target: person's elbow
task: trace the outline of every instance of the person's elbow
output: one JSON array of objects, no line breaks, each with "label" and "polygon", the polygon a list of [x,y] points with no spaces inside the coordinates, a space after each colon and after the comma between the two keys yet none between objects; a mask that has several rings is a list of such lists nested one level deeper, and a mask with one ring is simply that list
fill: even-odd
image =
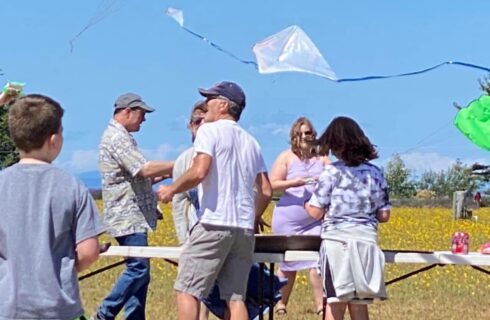
[{"label": "person's elbow", "polygon": [[196,180],[200,183],[201,182],[204,180],[208,173],[209,169],[208,167],[200,166],[196,166],[194,170],[194,176]]},{"label": "person's elbow", "polygon": [[265,201],[270,202],[272,199],[273,193],[273,189],[272,184],[269,180],[266,174],[262,174],[257,177],[256,184],[257,190],[259,193],[261,198]]},{"label": "person's elbow", "polygon": [[384,223],[389,221],[390,217],[390,213],[391,213],[390,209],[381,209],[377,211],[377,218],[380,223]]},{"label": "person's elbow", "polygon": [[319,220],[324,217],[325,211],[323,208],[319,208],[311,205],[309,203],[305,203],[304,209],[310,217],[316,220]]},{"label": "person's elbow", "polygon": [[281,180],[271,180],[270,182],[271,186],[271,190],[273,191],[280,192],[278,191],[283,191],[283,189],[281,185]]},{"label": "person's elbow", "polygon": [[272,199],[273,194],[273,190],[270,184],[264,187],[262,191],[262,195],[267,202],[270,202]]},{"label": "person's elbow", "polygon": [[100,246],[97,237],[93,237],[95,238],[90,238],[83,241],[77,244],[76,249],[76,268],[77,272],[81,272],[89,267],[99,258],[100,250]]}]

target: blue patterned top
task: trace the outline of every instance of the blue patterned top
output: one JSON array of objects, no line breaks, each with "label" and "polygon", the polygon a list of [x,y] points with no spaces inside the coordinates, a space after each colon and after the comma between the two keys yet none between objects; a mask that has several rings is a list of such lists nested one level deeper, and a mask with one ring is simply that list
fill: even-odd
[{"label": "blue patterned top", "polygon": [[369,163],[364,163],[355,167],[350,167],[341,161],[338,161],[326,166],[321,174],[309,203],[313,206],[321,208],[325,208],[325,214],[322,226],[322,238],[326,231],[348,227],[355,225],[372,225],[376,230],[378,222],[376,215],[377,210],[391,208],[391,204],[389,200],[387,183],[381,170],[377,167]]}]

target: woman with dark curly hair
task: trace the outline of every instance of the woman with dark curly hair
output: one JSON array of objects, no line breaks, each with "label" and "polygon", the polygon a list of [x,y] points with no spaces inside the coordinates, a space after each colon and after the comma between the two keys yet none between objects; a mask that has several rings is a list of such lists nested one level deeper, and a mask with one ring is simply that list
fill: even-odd
[{"label": "woman with dark curly hair", "polygon": [[[320,235],[321,223],[308,215],[304,208],[304,202],[310,198],[315,183],[326,164],[330,163],[328,158],[319,154],[315,144],[316,132],[310,120],[304,117],[300,117],[294,122],[290,131],[290,140],[291,148],[284,151],[280,154],[273,165],[270,177],[272,187],[275,192],[284,192],[273,211],[272,224],[272,230],[273,234],[292,235]],[[286,307],[295,281],[297,270],[310,269],[310,281],[313,287],[315,307],[315,312],[320,314],[323,309],[323,295],[321,281],[316,262],[307,261],[282,263],[278,275],[288,279],[286,286],[281,289],[282,299],[277,303],[276,314],[286,314]]]},{"label": "woman with dark curly hair", "polygon": [[387,299],[383,277],[384,267],[384,255],[377,243],[377,223],[389,221],[391,205],[389,201],[387,184],[381,170],[368,161],[378,158],[376,149],[355,121],[346,117],[338,117],[331,122],[319,140],[324,150],[334,155],[339,160],[326,166],[320,177],[310,200],[305,206],[307,212],[314,220],[323,218],[321,235],[322,241],[320,252],[320,266],[324,290],[327,297],[327,308],[325,320],[342,320],[348,305],[352,320],[364,320],[369,318],[367,306],[374,298]]}]

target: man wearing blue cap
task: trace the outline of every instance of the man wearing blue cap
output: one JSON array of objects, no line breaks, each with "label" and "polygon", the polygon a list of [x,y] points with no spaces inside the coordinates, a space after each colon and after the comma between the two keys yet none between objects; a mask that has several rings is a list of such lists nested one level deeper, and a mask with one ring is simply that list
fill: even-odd
[{"label": "man wearing blue cap", "polygon": [[[119,244],[123,246],[148,246],[148,231],[155,229],[158,215],[156,198],[152,190],[152,182],[164,176],[170,176],[173,168],[173,161],[148,161],[137,147],[136,141],[130,133],[139,131],[146,114],[155,111],[152,107],[148,106],[139,95],[132,93],[127,93],[118,97],[114,105],[113,117],[103,135],[99,149],[99,168],[102,179],[102,193],[104,208],[104,222],[107,228],[107,233],[116,238]],[[145,306],[148,287],[150,280],[150,263],[148,258],[129,258],[126,263],[127,269],[123,272],[110,293],[104,300],[93,319],[114,320],[124,306],[126,320],[138,320],[145,319]]]},{"label": "man wearing blue cap", "polygon": [[174,288],[177,292],[177,302],[179,319],[198,319],[199,311],[199,300],[206,298],[215,282],[218,284],[221,298],[227,302],[232,319],[244,320],[248,318],[245,300],[248,276],[253,261],[254,241],[254,230],[260,218],[271,199],[272,191],[259,145],[253,137],[237,124],[246,103],[244,93],[238,85],[232,82],[222,82],[209,89],[199,89],[200,94],[205,97],[208,111],[205,116],[205,123],[199,128],[194,142],[195,156],[192,166],[178,179],[170,185],[160,187],[158,193],[161,201],[169,202],[176,193],[182,192],[198,185],[198,189],[201,217],[199,221],[192,229],[182,251],[179,262],[179,271]]}]

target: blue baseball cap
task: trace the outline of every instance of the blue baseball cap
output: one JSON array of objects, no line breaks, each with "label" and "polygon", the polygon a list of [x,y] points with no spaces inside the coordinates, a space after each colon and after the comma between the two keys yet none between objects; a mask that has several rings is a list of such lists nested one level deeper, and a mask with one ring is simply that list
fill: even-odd
[{"label": "blue baseball cap", "polygon": [[199,93],[203,96],[207,98],[209,97],[222,96],[236,103],[239,107],[244,108],[246,104],[246,98],[244,93],[242,89],[237,84],[233,82],[224,81],[215,85],[211,88],[207,89],[199,88]]}]

